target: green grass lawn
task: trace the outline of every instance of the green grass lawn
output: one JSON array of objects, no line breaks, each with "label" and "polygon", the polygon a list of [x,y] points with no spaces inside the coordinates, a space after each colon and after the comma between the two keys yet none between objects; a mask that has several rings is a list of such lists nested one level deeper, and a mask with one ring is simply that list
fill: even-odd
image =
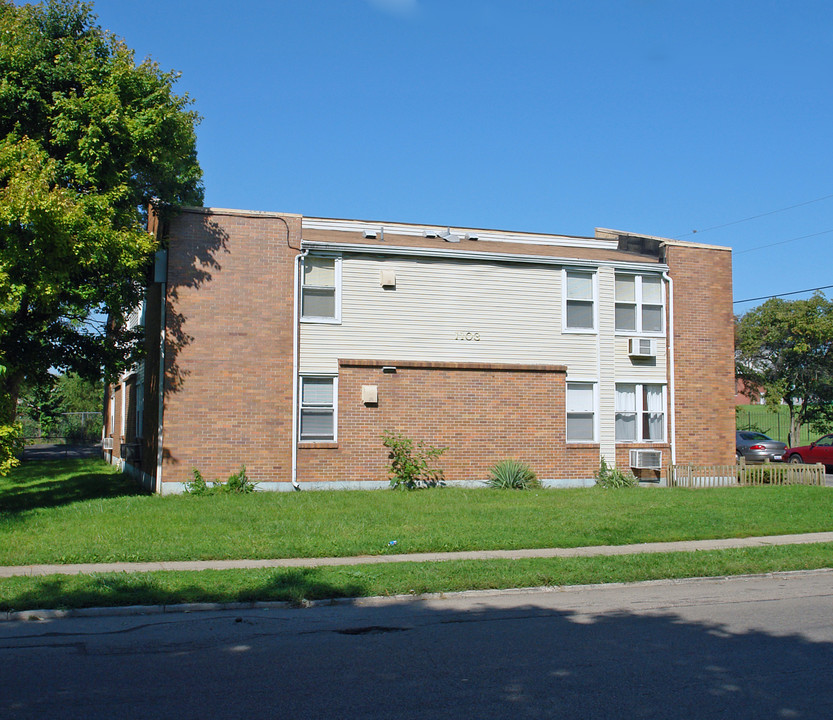
[{"label": "green grass lawn", "polygon": [[[441,489],[415,492],[371,491],[272,493],[232,496],[147,496],[100,460],[27,462],[0,481],[0,564],[186,560],[195,559],[345,556],[433,551],[557,547],[767,535],[833,530],[833,488],[800,486],[697,489],[640,488],[625,490],[588,489],[520,491]],[[82,577],[12,578],[0,581],[0,609],[168,602],[335,597],[586,582],[602,582],[833,566],[833,546],[820,545],[624,557],[457,562],[328,568],[99,575]]]},{"label": "green grass lawn", "polygon": [[0,580],[0,611],[43,609],[218,602],[285,601],[297,603],[309,600],[514,588],[637,581],[672,578],[706,577],[831,567],[833,544],[812,544],[666,554],[506,560],[472,560],[431,563],[398,563],[364,566],[230,570],[209,570],[197,572],[104,573],[82,576],[13,577]]}]

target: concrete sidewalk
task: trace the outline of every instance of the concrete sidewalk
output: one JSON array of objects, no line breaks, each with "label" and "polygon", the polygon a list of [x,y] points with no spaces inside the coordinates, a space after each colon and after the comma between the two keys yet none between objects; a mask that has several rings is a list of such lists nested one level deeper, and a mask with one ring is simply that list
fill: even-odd
[{"label": "concrete sidewalk", "polygon": [[454,560],[504,559],[607,556],[654,553],[705,551],[722,549],[833,542],[833,532],[704,540],[647,543],[628,545],[591,546],[572,548],[556,548],[399,554],[348,557],[186,561],[150,562],[130,562],[12,566],[0,567],[0,578],[19,576],[72,575],[81,574],[123,572],[187,571],[262,568],[337,566],[408,562],[438,562]]}]

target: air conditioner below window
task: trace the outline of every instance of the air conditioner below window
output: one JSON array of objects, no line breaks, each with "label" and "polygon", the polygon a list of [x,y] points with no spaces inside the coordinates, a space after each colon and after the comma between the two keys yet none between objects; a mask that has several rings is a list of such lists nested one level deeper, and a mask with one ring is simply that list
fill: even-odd
[{"label": "air conditioner below window", "polygon": [[656,350],[655,339],[651,338],[628,338],[628,354],[633,357],[656,357]]},{"label": "air conditioner below window", "polygon": [[630,464],[631,468],[640,469],[654,469],[659,470],[662,466],[662,452],[657,450],[630,450]]},{"label": "air conditioner below window", "polygon": [[103,450],[113,450],[113,438],[111,437],[107,437],[103,438]]}]

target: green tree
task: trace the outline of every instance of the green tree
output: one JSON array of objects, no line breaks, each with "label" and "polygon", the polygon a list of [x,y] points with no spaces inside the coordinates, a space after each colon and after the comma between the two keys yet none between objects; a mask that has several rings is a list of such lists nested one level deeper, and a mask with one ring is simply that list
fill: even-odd
[{"label": "green tree", "polygon": [[164,213],[181,204],[199,205],[202,201],[201,171],[196,158],[196,116],[187,96],[173,93],[177,74],[163,71],[150,59],[136,65],[132,51],[120,39],[98,26],[90,5],[72,0],[53,0],[17,6],[8,0],[0,0],[0,367],[0,426],[11,426],[21,385],[43,382],[51,368],[95,378],[114,373],[134,359],[139,337],[120,322],[138,303],[156,243],[146,229],[147,209],[152,202]]},{"label": "green tree", "polygon": [[783,402],[788,406],[790,418],[789,443],[795,446],[802,425],[808,423],[822,431],[833,417],[833,303],[821,294],[816,294],[811,299],[790,301],[773,298],[739,318],[736,327],[736,363],[738,376],[765,390],[766,403],[774,406]]},{"label": "green tree", "polygon": [[101,411],[104,394],[103,384],[83,377],[75,373],[68,373],[58,377],[55,382],[55,393],[58,399],[58,407],[61,413],[95,412]]}]

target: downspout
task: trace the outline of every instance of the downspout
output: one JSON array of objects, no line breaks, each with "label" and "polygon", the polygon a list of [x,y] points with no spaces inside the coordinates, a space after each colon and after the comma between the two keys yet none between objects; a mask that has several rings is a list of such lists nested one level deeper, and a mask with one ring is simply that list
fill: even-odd
[{"label": "downspout", "polygon": [[166,319],[167,255],[165,250],[157,251],[154,273],[155,273],[155,280],[160,280],[160,325],[159,348],[158,389],[157,446],[156,486],[154,491],[161,495],[162,491],[164,424],[164,399],[165,365]]},{"label": "downspout", "polygon": [[301,489],[297,479],[298,439],[298,427],[299,421],[298,398],[299,346],[299,336],[300,316],[299,297],[301,290],[301,276],[300,272],[301,262],[310,251],[306,250],[295,256],[294,273],[293,318],[293,374],[292,437],[292,458],[291,479],[292,485],[295,490]]},{"label": "downspout", "polygon": [[667,281],[668,285],[669,318],[668,325],[668,364],[670,405],[669,410],[669,420],[671,456],[671,464],[676,466],[676,418],[675,409],[676,405],[675,384],[675,356],[674,333],[674,306],[673,281],[666,270],[662,275],[663,279]]}]

